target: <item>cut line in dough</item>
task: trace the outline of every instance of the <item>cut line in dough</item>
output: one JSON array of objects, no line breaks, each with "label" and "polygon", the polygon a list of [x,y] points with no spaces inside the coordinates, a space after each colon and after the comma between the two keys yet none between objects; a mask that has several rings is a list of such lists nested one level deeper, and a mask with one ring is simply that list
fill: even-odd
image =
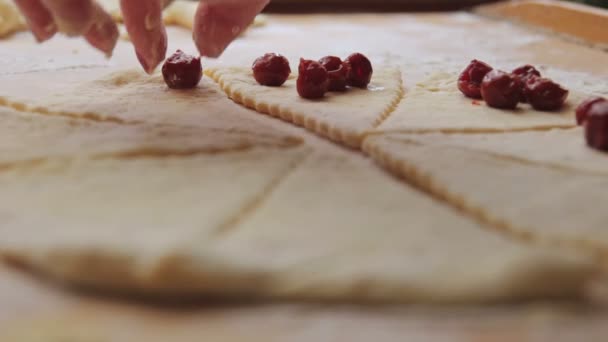
[{"label": "cut line in dough", "polygon": [[[556,251],[522,244],[481,228],[476,223],[389,177],[369,160],[344,153],[330,154],[303,151],[262,149],[223,155],[118,161],[110,159],[47,163],[41,167],[0,173],[0,213],[7,224],[0,225],[0,252],[35,270],[69,283],[96,289],[170,299],[194,296],[248,297],[316,301],[459,304],[488,303],[541,298],[576,298],[584,296],[587,284],[596,276],[596,266],[588,257],[565,251]],[[31,210],[22,212],[24,204]]]},{"label": "cut line in dough", "polygon": [[257,126],[243,127],[244,131],[238,132],[229,127],[222,129],[145,124],[123,125],[105,122],[93,122],[89,120],[45,116],[15,111],[0,107],[0,170],[19,165],[38,162],[50,159],[73,158],[114,158],[121,159],[151,157],[189,156],[199,154],[213,154],[242,151],[249,149],[264,147],[283,148],[292,148],[302,144],[303,140],[297,137],[267,128],[262,125]]},{"label": "cut line in dough", "polygon": [[[527,104],[520,104],[516,110],[503,110],[491,108],[482,101],[464,97],[457,88],[458,73],[454,71],[432,72],[427,78],[408,91],[403,100],[390,117],[370,134],[379,134],[400,132],[407,133],[427,133],[431,132],[454,133],[485,133],[536,130],[546,130],[556,128],[571,128],[576,126],[574,108],[586,97],[577,89],[571,89],[566,105],[558,112],[542,112],[534,110]],[[575,79],[564,84],[578,84]],[[420,66],[429,68],[432,66]]]},{"label": "cut line in dough", "polygon": [[547,245],[572,248],[608,258],[608,232],[605,228],[608,221],[608,212],[602,209],[600,204],[608,201],[608,193],[604,190],[608,185],[608,177],[570,169],[558,168],[538,162],[532,163],[515,158],[508,158],[475,149],[454,145],[429,143],[428,139],[422,135],[395,134],[368,137],[364,145],[364,150],[381,165],[405,180],[469,215],[485,225],[521,239]]},{"label": "cut line in dough", "polygon": [[219,85],[233,101],[264,114],[273,116],[303,127],[319,135],[353,148],[359,149],[366,133],[382,123],[392,112],[399,102],[403,94],[401,75],[400,70],[393,68],[378,68],[375,72],[371,83],[368,89],[351,88],[346,93],[328,93],[323,99],[317,100],[302,99],[297,93],[295,84],[297,77],[293,74],[282,87],[268,87],[260,85],[254,79],[250,68],[230,67],[207,68],[206,74],[218,83]]}]

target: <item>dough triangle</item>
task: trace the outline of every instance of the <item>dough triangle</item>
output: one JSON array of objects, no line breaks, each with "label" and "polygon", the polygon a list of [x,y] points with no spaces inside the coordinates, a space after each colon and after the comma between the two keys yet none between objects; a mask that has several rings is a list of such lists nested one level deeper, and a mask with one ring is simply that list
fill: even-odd
[{"label": "dough triangle", "polygon": [[366,132],[380,124],[392,111],[401,99],[402,91],[401,75],[398,69],[388,68],[376,70],[369,90],[355,89],[350,89],[345,93],[328,93],[324,99],[313,101],[300,98],[295,85],[297,77],[293,75],[282,87],[267,87],[259,85],[254,79],[250,68],[228,67],[215,67],[206,71],[234,101],[248,107],[306,128],[313,132],[337,142],[355,148],[359,148]]},{"label": "dough triangle", "polygon": [[[426,78],[412,87],[407,91],[403,100],[393,113],[373,133],[400,132],[425,133],[429,132],[472,133],[535,130],[542,130],[554,128],[571,128],[576,126],[575,111],[576,106],[586,97],[585,93],[590,87],[580,87],[581,80],[590,75],[566,74],[548,71],[547,76],[558,75],[560,81],[570,92],[566,105],[558,112],[544,112],[536,111],[526,104],[519,104],[518,108],[512,111],[490,108],[483,101],[466,98],[457,88],[458,70],[452,66],[446,67],[442,70],[432,70],[433,66],[421,64],[421,69],[428,69]],[[420,69],[416,73],[423,73]]]},{"label": "dough triangle", "polygon": [[608,193],[604,190],[608,185],[608,178],[604,175],[593,174],[570,167],[557,167],[545,164],[546,160],[539,158],[535,161],[530,157],[516,158],[462,146],[433,143],[426,135],[396,135],[370,136],[363,147],[375,160],[416,186],[434,195],[491,227],[527,240],[577,248],[590,252],[608,253],[608,231],[605,226],[608,221],[608,212],[600,205],[608,200]]}]

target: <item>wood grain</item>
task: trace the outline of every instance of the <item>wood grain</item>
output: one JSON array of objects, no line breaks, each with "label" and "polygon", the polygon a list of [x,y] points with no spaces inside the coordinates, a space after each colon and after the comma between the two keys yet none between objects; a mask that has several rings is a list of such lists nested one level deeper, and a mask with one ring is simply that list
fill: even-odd
[{"label": "wood grain", "polygon": [[580,39],[593,44],[597,44],[605,48],[608,47],[608,11],[602,9],[584,5],[562,1],[552,1],[524,0],[522,1],[512,1],[480,6],[474,10],[477,13],[493,17],[513,20],[517,22],[545,29]]}]

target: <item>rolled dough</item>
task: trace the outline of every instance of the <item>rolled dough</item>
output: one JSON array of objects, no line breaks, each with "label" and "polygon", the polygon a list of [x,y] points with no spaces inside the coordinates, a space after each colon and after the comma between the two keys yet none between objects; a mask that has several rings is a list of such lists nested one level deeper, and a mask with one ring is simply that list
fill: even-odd
[{"label": "rolled dough", "polygon": [[[585,142],[584,131],[582,127],[568,129],[556,129],[545,131],[518,132],[498,134],[423,134],[415,136],[415,141],[426,145],[460,147],[472,151],[478,151],[507,159],[519,160],[523,162],[549,166],[559,169],[564,169],[599,175],[608,175],[608,157],[605,153],[589,148]],[[391,138],[399,139],[399,137],[408,138],[407,134],[390,134]]]},{"label": "rolled dough", "polygon": [[486,106],[484,102],[470,99],[463,96],[457,88],[458,71],[442,71],[433,73],[407,92],[404,99],[394,112],[374,132],[412,132],[416,133],[433,132],[488,132],[517,131],[534,129],[567,128],[575,126],[574,109],[585,96],[569,85],[577,82],[564,83],[571,90],[566,106],[560,111],[551,113],[535,111],[528,105],[520,104],[517,110],[511,111],[495,109]]},{"label": "rolled dough", "polygon": [[[197,88],[183,91],[170,90],[164,82],[160,73],[150,76],[139,69],[108,67],[79,68],[77,72],[70,69],[63,69],[33,73],[0,75],[0,81],[6,84],[20,84],[24,87],[4,87],[0,91],[0,105],[21,111],[32,112],[44,115],[61,116],[73,118],[83,118],[95,121],[125,124],[154,123],[179,126],[202,127],[227,130],[253,132],[257,131],[261,119],[251,115],[248,110],[234,105],[214,82],[207,78],[203,79]],[[22,90],[27,87],[27,93]]]},{"label": "rolled dough", "polygon": [[229,126],[224,129],[218,128],[201,128],[185,126],[144,124],[123,125],[111,122],[96,122],[84,119],[73,119],[62,117],[43,116],[35,114],[23,113],[0,107],[0,168],[14,166],[14,164],[38,162],[49,159],[83,157],[136,156],[191,155],[201,153],[219,153],[246,150],[258,147],[266,147],[287,148],[296,146],[302,143],[301,139],[261,124],[243,126],[240,132]]},{"label": "rolled dough", "polygon": [[250,68],[228,67],[207,68],[206,73],[218,83],[231,99],[245,106],[306,128],[311,131],[339,143],[356,148],[360,147],[365,132],[377,126],[390,114],[401,99],[403,91],[400,70],[392,68],[380,68],[375,71],[369,89],[352,88],[345,93],[328,93],[323,99],[314,101],[300,98],[296,90],[296,82],[297,76],[292,75],[282,87],[268,87],[259,85],[254,79]]},{"label": "rolled dough", "polygon": [[[608,212],[600,205],[608,200],[608,193],[604,190],[608,185],[607,176],[583,172],[577,169],[547,165],[544,158],[533,159],[523,154],[518,158],[510,158],[502,152],[491,153],[480,148],[463,147],[459,144],[434,144],[424,135],[392,135],[370,136],[363,147],[375,160],[412,184],[447,202],[490,227],[522,239],[562,247],[566,246],[591,253],[608,254],[608,232],[606,228]],[[549,154],[548,158],[555,158],[557,164],[565,162],[558,157],[569,152]],[[527,153],[533,155],[535,150],[531,149]]]},{"label": "rolled dough", "polygon": [[582,295],[595,270],[591,259],[563,251],[555,252],[518,243],[483,229],[468,219],[392,179],[365,159],[343,154],[307,154],[301,150],[275,150],[262,148],[252,151],[178,158],[105,159],[47,163],[37,167],[18,168],[0,173],[0,216],[2,220],[0,250],[14,260],[68,282],[104,290],[143,294],[169,298],[196,295],[211,295],[333,301],[427,303],[482,303],[531,298],[572,297]]},{"label": "rolled dough", "polygon": [[4,0],[0,0],[0,39],[7,37],[16,32],[26,29],[26,26],[25,22],[15,6],[13,5],[12,1]]}]

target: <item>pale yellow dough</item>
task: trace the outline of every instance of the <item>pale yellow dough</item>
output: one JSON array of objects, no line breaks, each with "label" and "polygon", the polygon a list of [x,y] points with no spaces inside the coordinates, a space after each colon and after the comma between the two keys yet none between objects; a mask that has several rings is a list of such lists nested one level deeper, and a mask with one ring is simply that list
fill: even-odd
[{"label": "pale yellow dough", "polygon": [[13,33],[26,29],[26,25],[24,20],[12,2],[8,0],[0,0],[0,39],[1,39],[10,35]]},{"label": "pale yellow dough", "polygon": [[[509,159],[519,160],[523,162],[549,166],[560,169],[565,169],[600,175],[608,175],[608,156],[604,153],[588,147],[586,143],[584,129],[580,127],[569,129],[556,129],[545,131],[518,132],[498,134],[440,134],[442,133],[416,135],[414,141],[430,145],[461,147],[471,151],[478,151]],[[400,137],[399,133],[391,135],[391,137]],[[406,134],[400,136],[407,139]]]},{"label": "pale yellow dough", "polygon": [[0,169],[22,163],[33,163],[48,159],[82,157],[101,157],[116,156],[120,157],[178,155],[190,155],[202,153],[215,153],[239,151],[259,147],[289,148],[301,144],[301,139],[275,130],[260,124],[247,126],[243,126],[240,132],[229,126],[224,129],[218,128],[201,128],[184,126],[144,124],[123,125],[111,122],[96,122],[89,120],[47,116],[19,112],[6,108],[0,107]]},{"label": "pale yellow dough", "polygon": [[5,106],[21,111],[29,111],[44,115],[50,115],[89,119],[94,121],[127,124],[150,123],[218,129],[253,132],[259,131],[260,118],[251,115],[249,111],[233,104],[212,80],[204,77],[197,88],[188,90],[172,90],[167,87],[160,73],[150,76],[138,69],[120,69],[100,66],[75,70],[61,70],[9,75],[0,75],[0,81],[10,84],[26,84],[29,92],[23,92],[21,87],[4,88],[0,92],[0,106]]},{"label": "pale yellow dough", "polygon": [[359,148],[366,132],[376,127],[390,114],[401,99],[403,90],[400,70],[392,68],[378,68],[374,73],[369,89],[350,88],[346,93],[328,93],[323,99],[317,100],[304,99],[299,96],[296,89],[296,76],[292,75],[282,87],[268,87],[260,85],[256,82],[250,68],[232,67],[207,68],[206,73],[217,82],[228,95],[234,101],[259,112],[271,115],[300,126],[305,127],[311,131],[339,143],[355,148]]},{"label": "pale yellow dough", "polygon": [[440,71],[433,73],[421,82],[410,88],[406,94],[404,99],[392,115],[377,128],[374,132],[412,132],[416,133],[427,132],[488,132],[517,131],[535,129],[566,128],[575,126],[574,109],[585,96],[578,90],[571,91],[567,104],[562,110],[550,113],[535,111],[528,105],[520,104],[517,110],[512,111],[490,108],[481,100],[477,101],[464,97],[457,87],[458,71]]},{"label": "pale yellow dough", "polygon": [[390,178],[368,160],[343,154],[309,154],[303,149],[275,150],[263,148],[252,151],[184,158],[102,159],[94,161],[49,162],[35,168],[17,168],[0,174],[0,206],[4,224],[0,226],[0,251],[17,261],[67,282],[106,290],[145,293],[156,296],[217,295],[315,300],[382,301],[409,303],[478,303],[530,298],[572,297],[581,295],[596,271],[588,258],[523,245],[483,229],[470,220]]},{"label": "pale yellow dough", "polygon": [[[533,148],[522,153],[510,154],[509,148],[487,148],[488,144],[472,147],[457,143],[437,143],[430,136],[396,134],[369,137],[363,147],[375,160],[407,181],[445,201],[492,228],[528,240],[575,248],[589,252],[608,253],[608,233],[606,226],[608,211],[602,209],[600,204],[608,201],[608,177],[583,171],[571,166],[577,162],[565,160],[562,156],[572,155],[570,152],[549,154],[543,157],[540,148]],[[599,162],[582,163],[581,169],[589,167],[597,169]],[[590,155],[577,157],[589,161]],[[544,145],[547,149],[560,147]]]}]

